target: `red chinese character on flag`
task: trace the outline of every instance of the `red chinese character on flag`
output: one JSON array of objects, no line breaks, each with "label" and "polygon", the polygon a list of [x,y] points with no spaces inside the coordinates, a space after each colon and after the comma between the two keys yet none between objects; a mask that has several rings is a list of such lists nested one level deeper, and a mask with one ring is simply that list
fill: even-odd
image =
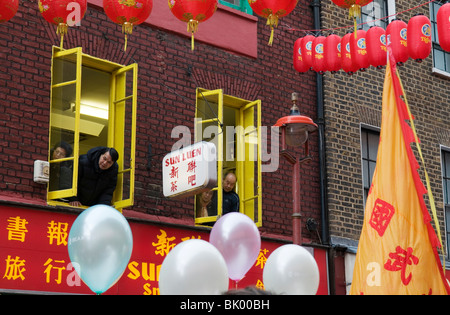
[{"label": "red chinese character on flag", "polygon": [[371,227],[375,229],[378,233],[381,238],[384,234],[395,212],[394,207],[390,204],[380,199],[376,199],[370,220]]},{"label": "red chinese character on flag", "polygon": [[401,271],[401,278],[402,282],[405,286],[408,285],[412,278],[412,274],[411,272],[407,278],[406,276],[406,269],[408,265],[416,265],[419,263],[419,259],[416,256],[412,255],[413,251],[412,247],[408,247],[406,251],[399,246],[396,247],[396,252],[389,254],[390,259],[385,263],[384,268],[389,271]]}]

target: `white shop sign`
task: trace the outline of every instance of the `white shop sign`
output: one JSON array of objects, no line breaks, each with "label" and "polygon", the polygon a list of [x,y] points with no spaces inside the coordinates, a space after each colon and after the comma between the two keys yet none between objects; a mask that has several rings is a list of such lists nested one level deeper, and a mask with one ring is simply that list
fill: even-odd
[{"label": "white shop sign", "polygon": [[163,176],[163,193],[165,197],[186,197],[194,195],[206,190],[217,186],[217,167],[216,148],[213,143],[205,142],[199,142],[192,145],[170,153],[165,156],[162,162]]}]

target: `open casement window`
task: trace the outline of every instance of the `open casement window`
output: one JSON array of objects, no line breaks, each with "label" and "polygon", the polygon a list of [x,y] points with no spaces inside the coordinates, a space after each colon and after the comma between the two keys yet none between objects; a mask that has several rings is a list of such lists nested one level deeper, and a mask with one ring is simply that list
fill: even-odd
[{"label": "open casement window", "polygon": [[49,204],[67,206],[70,198],[77,195],[78,167],[78,160],[79,156],[86,153],[92,148],[99,146],[115,147],[119,154],[119,170],[117,186],[113,196],[112,205],[118,209],[133,205],[134,188],[135,132],[136,126],[137,64],[125,66],[83,54],[82,48],[63,50],[53,46],[49,140],[50,178],[48,188],[47,200]]},{"label": "open casement window", "polygon": [[223,177],[228,171],[236,174],[237,180],[235,191],[239,197],[240,203],[239,210],[253,220],[257,226],[262,226],[262,189],[261,166],[261,101],[249,101],[223,94],[223,90],[205,90],[198,87],[196,95],[195,142],[203,141],[212,142],[216,145],[218,184],[213,190],[214,194],[212,205],[208,205],[207,214],[200,208],[206,204],[201,201],[202,194],[197,195],[195,199],[195,222],[199,225],[212,225],[222,214],[223,189],[222,184]]}]

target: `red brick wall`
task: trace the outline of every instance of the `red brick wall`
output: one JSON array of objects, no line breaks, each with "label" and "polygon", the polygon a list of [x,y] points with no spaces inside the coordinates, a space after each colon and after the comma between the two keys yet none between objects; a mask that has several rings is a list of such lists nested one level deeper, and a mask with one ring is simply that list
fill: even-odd
[{"label": "red brick wall", "polygon": [[[274,47],[268,47],[269,29],[261,17],[258,22],[258,59],[237,55],[200,42],[196,43],[195,52],[190,52],[190,38],[169,33],[147,25],[137,26],[129,38],[127,51],[123,52],[123,35],[119,26],[109,21],[103,11],[90,6],[79,27],[71,28],[64,42],[65,48],[82,46],[84,53],[123,64],[139,63],[138,114],[136,162],[135,204],[132,210],[153,215],[181,219],[193,224],[193,198],[180,201],[167,200],[162,195],[161,159],[168,152],[177,139],[170,139],[171,129],[178,125],[184,125],[193,129],[196,81],[203,88],[211,89],[222,88],[224,93],[247,99],[260,99],[262,103],[262,122],[264,126],[271,126],[281,117],[288,114],[290,106],[290,94],[295,91],[300,93],[300,109],[303,114],[316,118],[315,74],[297,74],[292,66],[292,55],[293,43],[301,34],[286,31],[283,25],[289,25],[298,29],[313,29],[312,11],[308,1],[302,0],[291,15],[282,19],[279,27],[275,32]],[[48,152],[48,123],[49,112],[51,45],[59,45],[59,39],[55,33],[55,27],[44,20],[37,9],[36,1],[21,1],[19,11],[11,21],[0,25],[0,199],[13,197],[26,203],[44,203],[46,199],[45,185],[33,183],[33,162],[38,159],[46,160]],[[275,173],[263,173],[263,234],[273,234],[288,238],[291,234],[291,220],[292,204],[291,183],[292,167],[280,157],[280,168]],[[320,222],[320,206],[317,134],[313,134],[310,148],[313,160],[301,168],[301,201],[304,225],[308,217]],[[154,155],[151,170],[147,169],[149,143]],[[303,238],[317,241],[317,233],[309,233],[304,227]]]}]

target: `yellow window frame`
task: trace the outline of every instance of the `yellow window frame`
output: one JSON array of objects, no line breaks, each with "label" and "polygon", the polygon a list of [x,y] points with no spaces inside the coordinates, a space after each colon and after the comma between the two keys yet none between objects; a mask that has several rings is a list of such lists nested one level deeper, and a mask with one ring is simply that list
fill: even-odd
[{"label": "yellow window frame", "polygon": [[[72,188],[47,192],[47,204],[52,205],[59,205],[68,206],[67,202],[60,201],[61,199],[76,196],[77,192],[78,168],[78,158],[80,154],[79,142],[80,138],[80,113],[82,89],[82,72],[84,66],[111,74],[110,91],[107,146],[115,148],[119,153],[119,158],[117,162],[119,166],[118,180],[112,201],[112,206],[119,210],[133,205],[134,199],[135,159],[136,129],[138,67],[137,63],[126,66],[84,54],[81,47],[66,50],[62,50],[58,47],[53,47],[52,58],[52,75],[50,99],[49,158],[50,164],[68,161],[72,162]],[[68,158],[53,160],[50,154],[52,139],[51,130],[57,117],[53,112],[53,94],[58,88],[70,86],[75,85],[74,118],[74,131],[73,156]],[[54,63],[56,59],[64,59],[74,64],[76,68],[76,75],[74,79],[62,82],[54,82]],[[127,186],[127,193],[123,193]]]},{"label": "yellow window frame", "polygon": [[[71,85],[75,85],[75,110],[74,133],[73,156],[68,158],[53,160],[50,154],[50,150],[51,146],[49,146],[49,164],[67,161],[72,161],[73,165],[73,174],[78,174],[78,158],[74,158],[79,156],[79,140],[80,118],[81,81],[82,50],[80,47],[67,50],[59,50],[54,47],[53,51],[51,73],[52,80],[51,81],[51,87],[50,98],[51,102],[50,107],[50,119],[49,138],[51,143],[52,139],[51,130],[52,126],[57,125],[54,122],[56,119],[55,115],[52,110],[53,97],[57,90]],[[76,73],[75,80],[71,80],[60,82],[55,82],[54,70],[54,64],[56,59],[66,59],[75,61]],[[77,192],[77,176],[72,176],[72,188],[62,190],[48,191],[47,196],[49,204],[64,204],[64,203],[52,200],[75,196]]]},{"label": "yellow window frame", "polygon": [[[109,127],[108,146],[116,149],[121,157],[129,156],[129,164],[119,163],[118,179],[117,186],[121,189],[116,189],[113,198],[113,202],[116,208],[120,209],[128,207],[133,205],[134,201],[135,161],[136,132],[137,98],[137,87],[138,69],[137,64],[133,64],[122,68],[114,72],[112,77],[111,100],[110,104],[111,108],[111,116],[109,120]],[[133,84],[131,93],[127,95],[127,91],[126,87],[127,83],[126,76],[131,72]],[[130,138],[126,140],[125,133],[127,116],[130,116],[132,129],[127,131],[130,133]],[[129,181],[129,193],[126,199],[124,199],[124,193],[125,177],[128,175]],[[127,146],[130,146],[130,151],[126,153]],[[127,107],[127,102],[132,105]]]},{"label": "yellow window frame", "polygon": [[[262,226],[262,187],[261,164],[261,100],[251,101],[245,100],[224,94],[222,89],[212,90],[197,88],[196,92],[195,135],[195,142],[201,141],[205,141],[202,133],[204,125],[209,124],[213,124],[217,125],[216,143],[217,151],[217,168],[218,182],[217,187],[213,189],[217,191],[217,216],[199,217],[195,217],[195,223],[198,225],[210,225],[218,219],[222,214],[222,207],[223,193],[222,180],[224,173],[225,150],[224,145],[224,136],[226,133],[224,123],[224,107],[231,109],[236,110],[235,124],[236,140],[236,157],[234,162],[236,171],[237,180],[236,191],[239,195],[240,203],[240,212],[245,214],[251,218],[258,227]],[[198,108],[200,103],[206,108],[202,111],[210,111],[207,115]],[[207,116],[206,119],[198,119]],[[217,112],[213,111],[217,108]]]},{"label": "yellow window frame", "polygon": [[[223,92],[221,89],[215,90],[208,90],[197,88],[196,93],[195,134],[195,142],[199,142],[203,140],[203,126],[206,124],[210,124],[217,125],[218,131],[217,138],[216,151],[218,157],[223,156],[223,132],[220,131],[222,127],[221,123],[223,119]],[[219,158],[217,160],[217,187],[213,188],[213,190],[217,191],[217,203],[218,205],[222,204],[223,192],[222,187],[223,167],[223,160]],[[199,102],[206,102],[209,108],[211,103],[213,104],[217,104],[217,113],[212,112],[212,116],[216,115],[216,117],[198,120],[197,118],[200,117]],[[195,218],[195,224],[202,225],[214,222],[222,215],[222,211],[221,207],[218,207],[216,216],[212,216]]]}]

